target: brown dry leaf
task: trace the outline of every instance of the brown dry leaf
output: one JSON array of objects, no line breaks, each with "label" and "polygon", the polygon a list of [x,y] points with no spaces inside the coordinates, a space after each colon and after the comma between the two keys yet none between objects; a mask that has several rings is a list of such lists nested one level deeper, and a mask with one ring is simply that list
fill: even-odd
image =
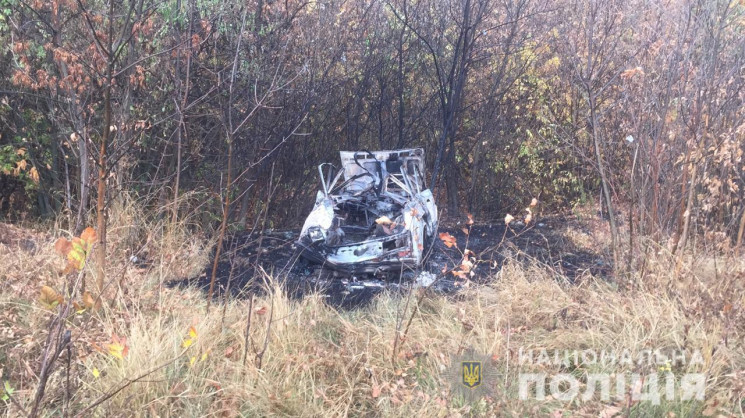
[{"label": "brown dry leaf", "polygon": [[378,398],[381,394],[381,388],[379,385],[375,384],[373,384],[372,391],[372,397],[374,398]]},{"label": "brown dry leaf", "polygon": [[65,238],[60,237],[55,243],[54,247],[56,252],[61,255],[66,256],[70,251],[72,247],[71,242]]},{"label": "brown dry leaf", "polygon": [[261,306],[263,307],[258,307],[253,311],[258,315],[262,315],[266,314],[267,310],[268,310],[266,306]]},{"label": "brown dry leaf", "polygon": [[233,346],[229,346],[229,347],[225,349],[224,354],[224,355],[226,358],[230,358],[232,355],[234,351],[234,347]]},{"label": "brown dry leaf", "polygon": [[531,200],[530,207],[535,207],[537,205],[538,201],[536,198],[534,198]]},{"label": "brown dry leaf", "polygon": [[64,269],[63,268],[62,274],[66,275],[76,271],[76,263],[68,260],[68,262]]},{"label": "brown dry leaf", "polygon": [[469,232],[467,228],[463,227],[462,229],[461,227],[461,231],[466,235],[469,235]]},{"label": "brown dry leaf", "polygon": [[51,309],[64,302],[64,299],[62,295],[58,294],[55,290],[48,286],[44,285],[41,289],[40,294],[39,301],[45,306]]},{"label": "brown dry leaf", "polygon": [[467,220],[467,225],[473,225],[474,223],[474,219],[472,215],[471,214],[467,214],[468,222]]},{"label": "brown dry leaf", "polygon": [[94,308],[96,304],[95,298],[93,298],[93,297],[89,291],[85,291],[83,294],[82,298],[83,304],[86,308]]}]

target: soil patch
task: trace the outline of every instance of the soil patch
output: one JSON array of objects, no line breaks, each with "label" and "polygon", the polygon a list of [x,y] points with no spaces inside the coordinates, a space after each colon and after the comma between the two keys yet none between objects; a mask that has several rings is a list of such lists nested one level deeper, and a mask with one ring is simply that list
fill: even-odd
[{"label": "soil patch", "polygon": [[[271,280],[278,280],[293,297],[300,297],[310,291],[323,293],[331,305],[343,307],[355,307],[368,302],[377,294],[387,289],[397,291],[408,289],[410,285],[427,284],[435,279],[434,289],[445,292],[455,292],[465,282],[450,272],[462,263],[466,248],[475,254],[475,262],[469,281],[482,283],[493,279],[505,261],[509,259],[519,262],[539,262],[549,266],[562,276],[573,282],[579,275],[587,273],[606,278],[611,274],[611,266],[603,255],[586,248],[578,248],[564,235],[571,221],[564,217],[551,217],[527,226],[515,222],[507,228],[504,224],[442,225],[439,232],[454,237],[458,245],[448,247],[441,240],[437,240],[424,267],[417,271],[404,270],[392,277],[352,276],[309,264],[295,256],[298,231],[267,231],[260,233],[237,232],[226,238],[222,257],[218,265],[213,296],[220,297],[227,289],[233,297],[244,297],[267,288]],[[173,282],[179,286],[195,286],[205,290],[209,288],[212,271],[211,262],[200,276]],[[422,271],[429,275],[422,281]]]}]

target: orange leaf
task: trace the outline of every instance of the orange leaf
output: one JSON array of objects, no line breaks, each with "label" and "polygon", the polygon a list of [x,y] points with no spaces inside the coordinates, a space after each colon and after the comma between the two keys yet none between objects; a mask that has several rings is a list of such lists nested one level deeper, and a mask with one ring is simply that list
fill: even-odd
[{"label": "orange leaf", "polygon": [[86,308],[98,308],[98,307],[95,300],[89,291],[85,291],[83,294],[82,298],[83,304]]},{"label": "orange leaf", "polygon": [[451,273],[455,276],[460,278],[465,279],[467,278],[466,273],[467,272],[456,270],[452,270]]},{"label": "orange leaf", "polygon": [[60,237],[55,243],[54,247],[56,252],[61,255],[65,256],[69,253],[72,248],[71,242],[65,238]]},{"label": "orange leaf", "polygon": [[262,306],[255,309],[254,312],[255,313],[258,315],[262,315],[266,314],[267,310],[267,308],[266,306]]},{"label": "orange leaf", "polygon": [[474,224],[474,220],[472,215],[471,214],[467,214],[468,222],[467,220],[467,225],[472,225]]},{"label": "orange leaf", "polygon": [[72,304],[74,309],[77,313],[81,313],[85,311],[85,307],[81,305],[74,301],[73,302]]},{"label": "orange leaf", "polygon": [[439,237],[448,248],[452,248],[453,246],[457,246],[457,242],[455,237],[451,236],[450,234],[446,232],[441,232],[443,233],[439,233]]},{"label": "orange leaf", "polygon": [[466,235],[469,235],[469,232],[467,228],[463,227],[462,229],[461,227],[461,231]]},{"label": "orange leaf", "polygon": [[95,230],[91,227],[88,227],[81,233],[80,238],[87,244],[88,248],[88,249],[95,243],[97,239],[97,235]]}]

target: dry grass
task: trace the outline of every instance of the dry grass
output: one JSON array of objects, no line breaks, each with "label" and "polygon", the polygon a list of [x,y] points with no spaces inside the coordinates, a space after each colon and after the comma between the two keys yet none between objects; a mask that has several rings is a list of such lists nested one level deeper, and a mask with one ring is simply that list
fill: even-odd
[{"label": "dry grass", "polygon": [[[318,296],[291,301],[277,285],[254,300],[248,356],[244,367],[245,332],[249,309],[248,300],[231,300],[224,310],[220,304],[207,313],[205,297],[200,291],[165,287],[162,283],[205,265],[208,245],[177,235],[163,237],[152,232],[139,242],[157,262],[150,270],[122,269],[123,262],[112,262],[110,274],[125,272],[116,296],[100,310],[72,316],[67,325],[72,330],[75,349],[71,366],[72,392],[70,411],[78,411],[134,377],[153,371],[96,407],[94,416],[389,416],[527,415],[557,413],[581,416],[621,414],[695,416],[704,413],[741,416],[745,401],[745,265],[733,258],[686,254],[680,262],[662,250],[651,252],[633,289],[619,292],[616,287],[588,275],[572,286],[544,265],[509,262],[489,285],[474,287],[454,297],[425,295],[395,360],[392,350],[398,317],[412,313],[404,312],[405,298],[386,294],[362,310],[338,311],[326,306]],[[518,372],[565,372],[559,365],[518,365],[518,349],[640,351],[653,348],[699,350],[704,358],[703,370],[708,376],[705,402],[663,402],[657,406],[623,400],[562,402],[554,399],[521,401],[517,397]],[[0,301],[4,314],[0,322],[0,374],[15,390],[13,395],[22,405],[29,405],[36,387],[39,360],[47,333],[46,325],[52,314],[35,301],[40,284],[49,284],[61,290],[64,279],[55,272],[62,262],[52,253],[51,237],[38,236],[38,250],[29,252],[1,243],[0,256],[13,261],[3,267],[4,286]],[[491,357],[500,373],[495,396],[469,404],[451,395],[452,380],[445,376],[452,357],[470,348]],[[44,415],[60,415],[65,394],[65,365],[60,363],[48,385]],[[647,365],[627,365],[605,370],[599,365],[582,365],[571,371],[579,377],[599,371],[649,374],[658,370]],[[111,355],[107,348],[113,334],[125,337],[129,352],[122,360]],[[259,369],[256,353],[262,348],[268,329],[270,339]],[[191,346],[183,348],[192,326],[198,334]],[[5,416],[18,416],[17,407],[5,404]],[[114,233],[115,251],[126,241]],[[677,376],[693,369],[683,366],[672,370]]]}]

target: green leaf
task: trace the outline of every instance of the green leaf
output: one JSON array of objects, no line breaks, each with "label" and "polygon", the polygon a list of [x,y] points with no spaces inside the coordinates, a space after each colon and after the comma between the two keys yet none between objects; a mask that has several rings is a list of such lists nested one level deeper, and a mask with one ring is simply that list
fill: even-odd
[{"label": "green leaf", "polygon": [[13,394],[15,390],[11,387],[9,382],[7,380],[5,381],[4,382],[4,393],[1,399],[4,401],[8,401],[10,399],[10,395],[12,395]]}]

